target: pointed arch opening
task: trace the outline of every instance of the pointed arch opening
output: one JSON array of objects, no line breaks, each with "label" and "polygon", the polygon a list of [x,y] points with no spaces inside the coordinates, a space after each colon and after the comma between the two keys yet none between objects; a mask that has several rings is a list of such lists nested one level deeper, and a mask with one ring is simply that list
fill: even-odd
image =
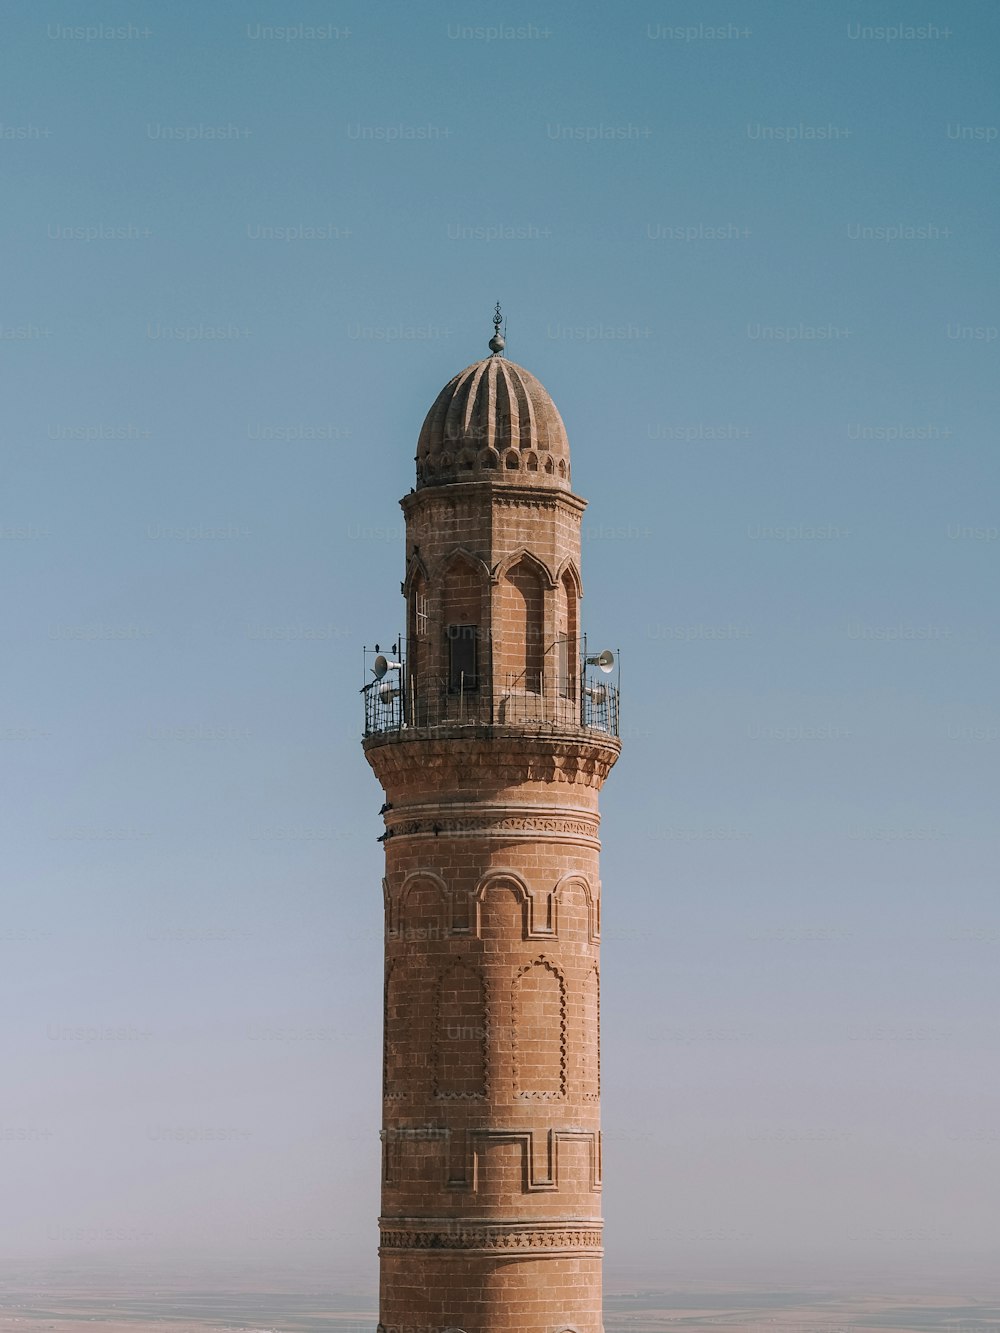
[{"label": "pointed arch opening", "polygon": [[408,590],[407,619],[407,653],[406,668],[408,697],[412,698],[421,684],[428,667],[429,633],[429,598],[427,577],[422,567],[417,566],[412,569]]},{"label": "pointed arch opening", "polygon": [[449,694],[463,694],[479,690],[481,672],[480,647],[483,619],[483,602],[488,573],[483,563],[462,549],[453,552],[445,565],[441,598],[441,611],[444,641],[442,647],[444,676]]},{"label": "pointed arch opening", "polygon": [[558,651],[558,688],[561,697],[572,701],[576,699],[578,687],[579,633],[579,591],[578,580],[572,567],[566,567],[559,581],[557,596],[556,625]]},{"label": "pointed arch opening", "polygon": [[508,691],[541,693],[544,656],[544,587],[540,569],[534,560],[524,556],[504,572],[499,581],[498,590],[499,666],[502,686]]}]

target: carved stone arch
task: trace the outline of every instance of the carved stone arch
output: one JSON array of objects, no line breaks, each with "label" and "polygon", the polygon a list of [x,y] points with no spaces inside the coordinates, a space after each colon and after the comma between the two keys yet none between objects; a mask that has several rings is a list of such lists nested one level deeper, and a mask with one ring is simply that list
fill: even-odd
[{"label": "carved stone arch", "polygon": [[444,879],[435,872],[429,869],[418,869],[409,872],[405,877],[400,887],[399,898],[401,902],[403,896],[416,881],[421,880],[433,883],[446,898],[448,891],[448,887]]},{"label": "carved stone arch", "polygon": [[565,1098],[567,1091],[567,988],[564,974],[553,961],[543,954],[526,963],[515,972],[512,982],[512,1026],[511,1043],[514,1097],[523,1100],[559,1100]]},{"label": "carved stone arch", "polygon": [[517,872],[494,869],[487,872],[478,883],[473,895],[475,906],[475,934],[477,938],[483,938],[483,910],[486,897],[492,890],[503,889],[512,892],[518,905],[522,938],[528,938],[531,930],[533,900],[530,890],[521,876]]},{"label": "carved stone arch", "polygon": [[503,558],[495,567],[491,576],[492,583],[497,584],[506,576],[510,569],[523,561],[531,567],[538,575],[547,589],[552,590],[557,586],[556,581],[547,565],[538,557],[526,548],[522,547]]},{"label": "carved stone arch", "polygon": [[490,578],[490,569],[483,559],[464,546],[458,545],[453,547],[440,558],[436,564],[434,571],[435,575],[448,572],[456,563],[463,562],[474,572],[488,582]]},{"label": "carved stone arch", "polygon": [[483,559],[464,546],[455,545],[433,567],[435,587],[431,602],[431,622],[427,656],[429,670],[450,693],[479,688],[480,682],[490,678],[489,636],[490,596],[489,568]]},{"label": "carved stone arch", "polygon": [[[429,870],[414,870],[406,876],[399,891],[396,927],[397,937],[406,940],[409,931],[437,929],[437,936],[429,935],[425,938],[441,938],[449,932],[449,891],[444,879]],[[429,888],[430,904],[426,903],[422,905],[423,910],[414,910],[409,901],[415,889]],[[436,914],[432,911],[435,895],[439,907]],[[435,914],[437,918],[436,923],[431,919]]]},{"label": "carved stone arch", "polygon": [[585,876],[574,870],[564,875],[558,880],[551,893],[551,923],[554,934],[560,935],[559,908],[560,897],[569,886],[576,886],[582,889],[586,901],[587,915],[587,934],[589,941],[595,941],[598,937],[595,904],[595,896],[589,882]]},{"label": "carved stone arch", "polygon": [[493,573],[492,624],[501,631],[493,636],[493,664],[495,680],[506,696],[541,695],[546,665],[546,648],[552,584],[551,572],[537,556],[523,548],[500,560]]},{"label": "carved stone arch", "polygon": [[572,557],[567,557],[560,564],[556,573],[556,585],[567,579],[573,584],[578,598],[583,596],[582,579],[577,564]]},{"label": "carved stone arch", "polygon": [[423,685],[423,676],[428,666],[429,649],[428,632],[430,620],[430,577],[426,566],[418,553],[410,555],[402,590],[406,603],[406,625],[405,678],[402,682],[407,697],[412,701],[416,684]]},{"label": "carved stone arch", "polygon": [[555,598],[555,641],[557,645],[557,659],[558,695],[572,706],[576,703],[580,686],[580,618],[579,609],[582,587],[577,566],[570,558],[560,564],[558,576],[558,586]]},{"label": "carved stone arch", "polygon": [[427,585],[430,581],[430,574],[421,556],[417,553],[412,553],[407,564],[406,574],[401,586],[402,593],[408,597],[416,577],[421,576]]}]

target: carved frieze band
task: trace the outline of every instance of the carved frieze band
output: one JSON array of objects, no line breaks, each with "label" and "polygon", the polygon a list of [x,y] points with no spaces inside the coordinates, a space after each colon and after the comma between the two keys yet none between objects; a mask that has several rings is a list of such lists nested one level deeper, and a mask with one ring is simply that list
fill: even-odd
[{"label": "carved frieze band", "polygon": [[373,733],[365,738],[364,749],[380,782],[390,795],[418,779],[431,789],[455,788],[457,775],[487,762],[492,776],[509,786],[520,783],[557,783],[583,786],[599,790],[618,757],[621,745],[616,738],[589,733],[585,738],[551,735],[526,736],[486,724],[476,727],[456,723],[454,735],[444,734],[448,728],[436,727],[402,733],[407,739],[402,744],[400,732]]},{"label": "carved frieze band", "polygon": [[602,1252],[602,1222],[497,1223],[458,1219],[407,1220],[404,1226],[396,1219],[381,1219],[381,1250],[459,1251],[465,1253],[482,1253],[528,1251],[539,1256],[585,1252],[598,1258]]},{"label": "carved frieze band", "polygon": [[393,837],[462,837],[503,838],[507,840],[522,838],[532,840],[583,841],[599,849],[597,816],[531,810],[489,809],[472,812],[446,812],[439,807],[435,809],[402,811],[385,819],[386,827]]}]

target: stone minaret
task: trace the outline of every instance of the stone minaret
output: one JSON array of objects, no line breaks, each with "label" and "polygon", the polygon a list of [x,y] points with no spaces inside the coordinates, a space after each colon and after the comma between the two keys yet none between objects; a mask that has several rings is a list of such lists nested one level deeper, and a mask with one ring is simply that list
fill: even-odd
[{"label": "stone minaret", "polygon": [[405,640],[366,688],[365,754],[385,792],[385,951],[380,1333],[602,1333],[599,1000],[600,887],[597,795],[618,754],[618,693],[603,664],[587,657],[579,622],[581,516],[586,503],[571,491],[568,436],[554,403],[535,376],[506,359],[497,326],[489,357],[462,370],[438,395],[419,434],[416,487],[406,498]]}]

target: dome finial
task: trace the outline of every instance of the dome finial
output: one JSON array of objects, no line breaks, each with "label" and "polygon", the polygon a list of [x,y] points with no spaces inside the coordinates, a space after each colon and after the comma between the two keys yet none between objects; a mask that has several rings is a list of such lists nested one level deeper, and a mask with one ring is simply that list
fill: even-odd
[{"label": "dome finial", "polygon": [[494,337],[489,341],[489,346],[494,355],[501,355],[505,346],[505,340],[500,331],[500,327],[503,320],[499,300],[496,304],[495,311],[493,318],[494,330]]}]

